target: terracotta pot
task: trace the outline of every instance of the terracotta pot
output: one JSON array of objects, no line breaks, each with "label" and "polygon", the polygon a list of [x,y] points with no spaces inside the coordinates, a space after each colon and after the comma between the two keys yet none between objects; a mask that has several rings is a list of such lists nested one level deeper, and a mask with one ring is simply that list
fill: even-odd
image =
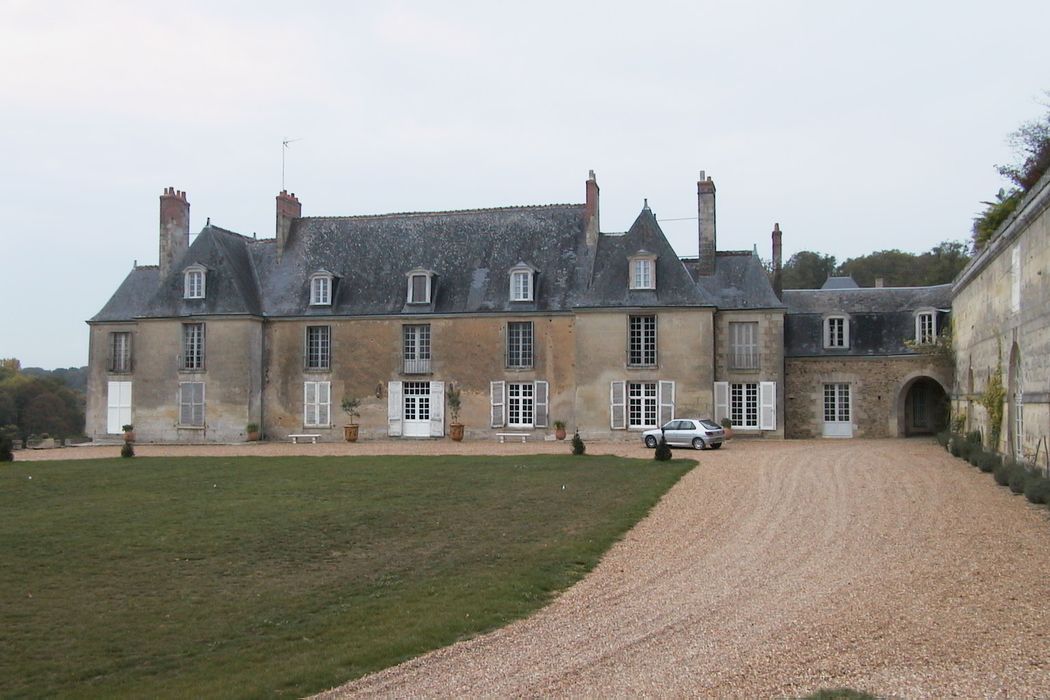
[{"label": "terracotta pot", "polygon": [[246,440],[249,441],[258,441],[260,438],[260,432],[256,431],[257,432],[251,432],[247,433]]},{"label": "terracotta pot", "polygon": [[450,436],[453,441],[462,441],[464,437],[464,425],[459,423],[453,423],[449,425],[450,431]]},{"label": "terracotta pot", "polygon": [[723,427],[725,440],[728,441],[732,439],[733,437],[733,428],[724,428]]},{"label": "terracotta pot", "polygon": [[556,428],[555,434],[556,440],[564,440],[566,437],[566,432],[565,428]]},{"label": "terracotta pot", "polygon": [[359,430],[359,426],[355,424],[344,426],[344,436],[346,441],[351,442],[355,442],[358,440]]},{"label": "terracotta pot", "polygon": [[136,437],[134,431],[125,431],[124,434],[124,442],[135,442]]}]

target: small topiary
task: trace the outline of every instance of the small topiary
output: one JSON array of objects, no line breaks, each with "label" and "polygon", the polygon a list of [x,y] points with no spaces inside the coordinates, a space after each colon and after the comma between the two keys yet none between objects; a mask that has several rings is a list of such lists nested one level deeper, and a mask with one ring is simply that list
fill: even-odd
[{"label": "small topiary", "polygon": [[980,460],[977,465],[981,472],[990,473],[1002,465],[1002,459],[997,454],[990,452],[983,452]]},{"label": "small topiary", "polygon": [[121,457],[126,458],[131,458],[135,456],[134,448],[131,442],[125,442],[121,450]]},{"label": "small topiary", "polygon": [[14,460],[13,451],[13,441],[8,435],[0,435],[0,462],[9,462]]},{"label": "small topiary", "polygon": [[654,459],[658,461],[669,461],[672,457],[672,452],[664,436],[661,436],[660,440],[655,451]]},{"label": "small topiary", "polygon": [[572,441],[572,454],[577,456],[585,454],[586,448],[584,442],[580,436],[578,430],[574,434]]},{"label": "small topiary", "polygon": [[1029,472],[1028,478],[1024,486],[1023,492],[1027,500],[1032,503],[1039,504],[1050,503],[1050,479],[1048,479],[1037,472]]}]

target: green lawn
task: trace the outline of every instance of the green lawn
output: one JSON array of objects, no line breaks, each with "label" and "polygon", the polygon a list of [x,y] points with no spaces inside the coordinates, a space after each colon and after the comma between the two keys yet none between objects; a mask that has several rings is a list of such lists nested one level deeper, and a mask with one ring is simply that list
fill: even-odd
[{"label": "green lawn", "polygon": [[568,456],[521,457],[173,458],[8,464],[0,467],[0,696],[302,696],[498,626],[534,611],[590,570],[610,544],[630,528],[693,463]]}]

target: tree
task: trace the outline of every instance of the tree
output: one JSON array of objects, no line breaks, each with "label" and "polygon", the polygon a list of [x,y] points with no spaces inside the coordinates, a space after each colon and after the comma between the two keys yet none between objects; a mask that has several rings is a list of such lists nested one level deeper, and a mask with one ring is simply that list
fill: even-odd
[{"label": "tree", "polygon": [[[1050,103],[1043,103],[1047,110],[1043,117],[1024,123],[1008,137],[1008,143],[1019,160],[1011,164],[995,166],[999,173],[1010,180],[1023,192],[1027,192],[1050,167]],[[1050,91],[1046,91],[1046,96],[1050,98]]]},{"label": "tree", "polygon": [[969,261],[966,244],[959,241],[943,241],[929,251],[918,255],[896,249],[879,251],[847,260],[837,268],[836,274],[852,276],[859,286],[866,287],[874,286],[876,279],[881,277],[886,286],[923,286],[950,283]]},{"label": "tree", "polygon": [[791,256],[783,268],[782,273],[783,289],[817,289],[821,287],[829,276],[833,274],[836,264],[836,257],[809,251],[800,251]]}]

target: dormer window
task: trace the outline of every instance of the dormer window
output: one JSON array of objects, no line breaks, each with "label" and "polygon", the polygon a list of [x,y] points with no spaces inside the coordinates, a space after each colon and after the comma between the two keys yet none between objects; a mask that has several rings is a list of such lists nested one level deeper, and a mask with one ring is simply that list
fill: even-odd
[{"label": "dormer window", "polygon": [[184,299],[201,299],[205,298],[206,286],[206,268],[202,265],[196,264],[187,268],[184,272]]},{"label": "dormer window", "polygon": [[510,300],[514,302],[528,302],[534,300],[534,278],[536,270],[529,265],[522,262],[510,270]]},{"label": "dormer window", "polygon": [[916,314],[915,323],[915,343],[922,345],[936,343],[937,336],[936,321],[936,314],[932,311],[921,311]]},{"label": "dormer window", "polygon": [[633,290],[656,290],[656,256],[645,251],[640,251],[629,259],[629,288]]},{"label": "dormer window", "polygon": [[325,271],[321,271],[311,276],[310,281],[310,306],[330,306],[332,301],[333,275]]},{"label": "dormer window", "polygon": [[431,300],[433,272],[423,269],[416,269],[407,273],[407,303],[412,304],[429,304]]},{"label": "dormer window", "polygon": [[838,348],[842,349],[849,348],[849,324],[848,317],[840,315],[824,317],[824,348]]}]

